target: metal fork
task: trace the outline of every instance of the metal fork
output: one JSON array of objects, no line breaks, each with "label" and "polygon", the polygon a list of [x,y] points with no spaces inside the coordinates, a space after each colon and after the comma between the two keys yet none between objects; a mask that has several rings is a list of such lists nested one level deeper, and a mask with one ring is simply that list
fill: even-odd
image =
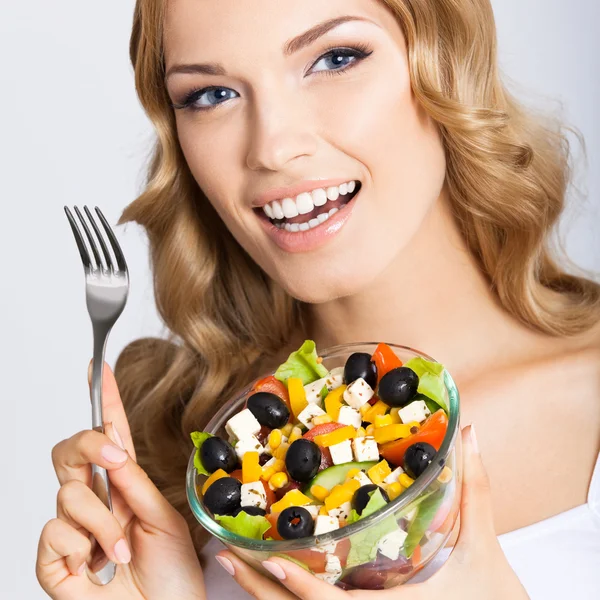
[{"label": "metal fork", "polygon": [[[102,378],[106,343],[111,330],[124,308],[127,300],[129,288],[129,277],[124,255],[116,238],[106,219],[98,207],[94,208],[102,225],[114,254],[114,261],[101,232],[87,205],[84,210],[94,231],[97,243],[77,205],[73,208],[81,223],[92,253],[93,260],[89,253],[80,230],[69,208],[64,208],[76,241],[83,264],[86,283],[86,301],[93,328],[93,354],[91,396],[92,414],[92,426],[94,430],[104,433],[104,426],[102,406]],[[88,562],[87,574],[94,583],[104,585],[112,580],[116,571],[116,565],[108,559],[92,535],[92,552]],[[110,486],[106,470],[92,463],[92,489],[112,513]],[[104,262],[98,249],[99,243]]]}]

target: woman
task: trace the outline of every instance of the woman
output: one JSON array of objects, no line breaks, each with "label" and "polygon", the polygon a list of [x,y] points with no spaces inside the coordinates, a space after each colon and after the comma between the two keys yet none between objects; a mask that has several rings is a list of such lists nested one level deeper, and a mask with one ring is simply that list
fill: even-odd
[{"label": "woman", "polygon": [[[42,532],[36,573],[52,598],[203,598],[206,593],[196,552],[207,540],[187,508],[183,484],[191,431],[200,428],[232,391],[278,363],[305,338],[315,339],[318,348],[351,341],[387,340],[422,349],[446,365],[461,389],[463,423],[476,423],[492,487],[490,492],[472,428],[465,429],[465,483],[460,534],[450,560],[428,581],[385,592],[367,592],[375,598],[527,597],[495,537],[542,521],[556,539],[569,534],[577,517],[586,542],[559,557],[552,589],[568,588],[571,578],[597,577],[591,569],[575,572],[599,548],[592,503],[585,504],[600,444],[600,285],[565,272],[552,255],[548,238],[564,207],[568,175],[568,147],[560,128],[532,117],[504,90],[497,73],[495,28],[489,0],[331,0],[326,1],[137,0],[130,50],[139,97],[159,136],[144,193],[126,209],[121,220],[143,224],[149,236],[158,310],[173,335],[171,341],[138,340],[123,351],[116,368],[116,382],[108,368],[104,377],[106,434],[84,431],[56,446],[53,457],[59,481],[58,515]],[[265,565],[290,591],[258,575],[228,552],[221,552],[219,561],[255,598],[367,597],[332,588],[280,558]],[[122,564],[114,583],[97,589],[82,575],[90,530],[111,558]],[[90,462],[108,468],[115,493],[113,518],[87,488]],[[534,559],[519,562],[515,554],[515,567],[531,595],[542,589]],[[524,554],[540,552],[550,542],[542,534]]]}]

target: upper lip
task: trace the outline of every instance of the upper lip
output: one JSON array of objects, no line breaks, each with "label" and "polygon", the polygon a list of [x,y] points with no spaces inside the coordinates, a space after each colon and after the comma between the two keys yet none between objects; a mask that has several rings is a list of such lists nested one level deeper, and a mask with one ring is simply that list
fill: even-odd
[{"label": "upper lip", "polygon": [[316,189],[338,186],[351,181],[358,181],[358,179],[346,178],[337,178],[339,179],[315,180],[305,180],[289,187],[281,187],[273,188],[259,195],[253,204],[255,208],[261,207],[275,200],[282,200],[286,198],[294,198],[300,194],[306,192],[310,192]]}]

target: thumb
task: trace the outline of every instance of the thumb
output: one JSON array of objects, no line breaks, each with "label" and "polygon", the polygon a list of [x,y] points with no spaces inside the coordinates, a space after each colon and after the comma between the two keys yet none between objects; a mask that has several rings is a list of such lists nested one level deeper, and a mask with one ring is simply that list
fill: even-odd
[{"label": "thumb", "polygon": [[481,458],[475,431],[475,426],[472,424],[462,430],[463,466],[463,476],[460,520],[461,524],[456,549],[482,550],[491,539],[496,540],[491,499],[489,479]]}]

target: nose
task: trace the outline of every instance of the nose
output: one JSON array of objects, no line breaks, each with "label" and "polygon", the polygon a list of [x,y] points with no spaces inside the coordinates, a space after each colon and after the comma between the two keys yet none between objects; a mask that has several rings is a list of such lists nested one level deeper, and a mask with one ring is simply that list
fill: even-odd
[{"label": "nose", "polygon": [[256,99],[255,106],[251,116],[252,122],[248,144],[246,163],[251,170],[262,170],[277,171],[283,169],[293,160],[305,156],[310,156],[315,153],[317,146],[317,139],[313,133],[311,119],[308,111],[302,108],[298,92],[294,94],[278,95],[271,94],[268,101]]}]

